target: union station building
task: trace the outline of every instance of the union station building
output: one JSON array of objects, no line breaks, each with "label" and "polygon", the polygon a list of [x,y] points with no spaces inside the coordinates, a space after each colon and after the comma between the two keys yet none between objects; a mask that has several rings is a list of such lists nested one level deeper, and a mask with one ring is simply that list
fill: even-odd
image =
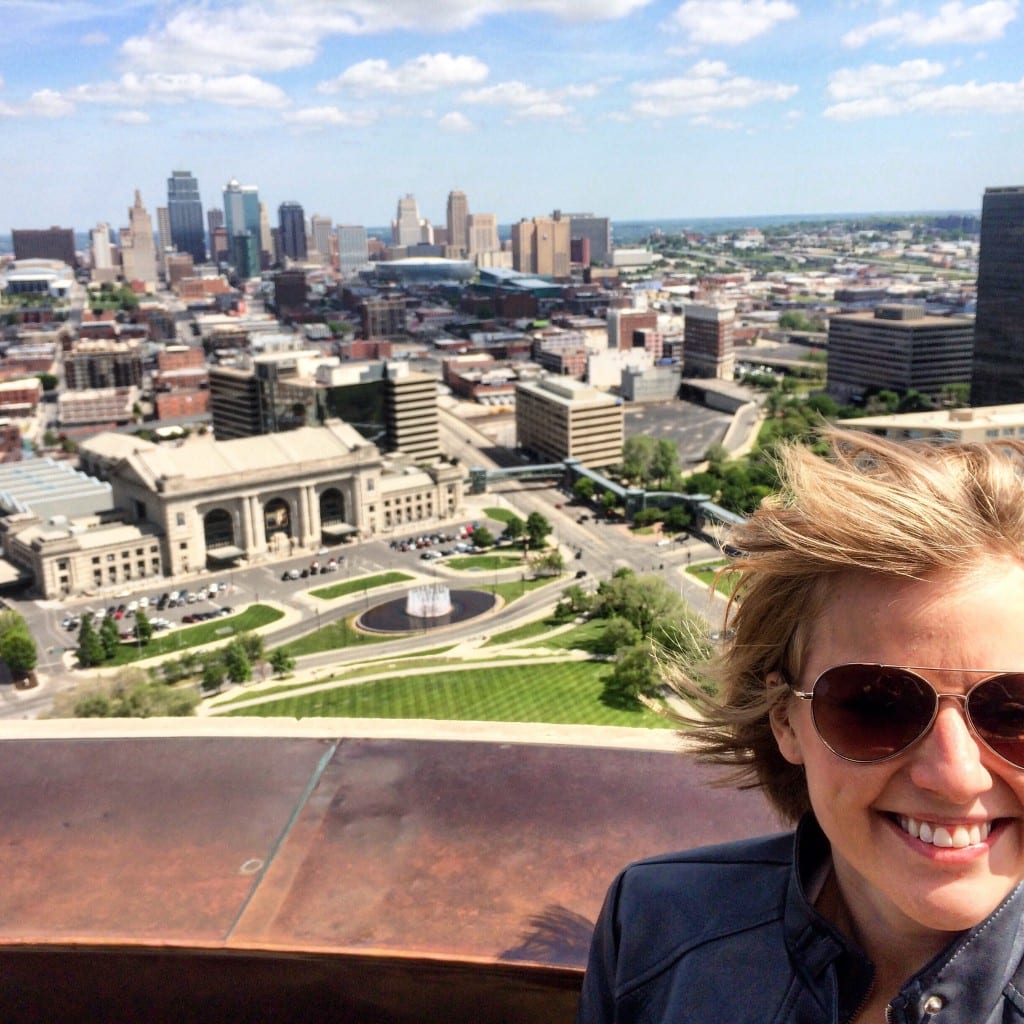
[{"label": "union station building", "polygon": [[352,427],[338,420],[323,426],[224,441],[194,436],[177,445],[156,444],[123,434],[104,433],[81,444],[80,470],[111,485],[114,510],[76,518],[18,513],[0,523],[6,558],[35,578],[34,590],[48,599],[93,592],[134,582],[186,575],[202,569],[256,563],[450,518],[461,512],[463,492],[462,471],[453,465],[419,466],[385,457]]}]

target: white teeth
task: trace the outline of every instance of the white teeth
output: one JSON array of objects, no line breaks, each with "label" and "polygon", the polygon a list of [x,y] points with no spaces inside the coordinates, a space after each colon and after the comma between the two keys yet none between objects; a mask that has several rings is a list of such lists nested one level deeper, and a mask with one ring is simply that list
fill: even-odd
[{"label": "white teeth", "polygon": [[991,831],[991,822],[975,823],[968,826],[958,825],[951,827],[935,824],[908,817],[900,816],[899,821],[900,827],[911,836],[925,843],[942,848],[963,848],[978,844],[988,837]]}]

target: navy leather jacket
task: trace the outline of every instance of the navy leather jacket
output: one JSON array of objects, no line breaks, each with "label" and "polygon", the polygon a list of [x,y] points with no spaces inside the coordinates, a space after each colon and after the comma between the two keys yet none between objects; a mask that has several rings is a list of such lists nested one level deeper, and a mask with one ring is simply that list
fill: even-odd
[{"label": "navy leather jacket", "polygon": [[[805,818],[795,834],[791,833],[657,857],[626,867],[610,889],[596,927],[577,1017],[577,1024],[842,1024],[852,1019],[869,994],[873,980],[872,963],[808,903],[802,886],[828,854],[828,844],[813,818]],[[1024,888],[1022,884],[983,923],[958,937],[905,985],[886,1012],[890,1024],[1020,1024],[1024,1019]]]}]

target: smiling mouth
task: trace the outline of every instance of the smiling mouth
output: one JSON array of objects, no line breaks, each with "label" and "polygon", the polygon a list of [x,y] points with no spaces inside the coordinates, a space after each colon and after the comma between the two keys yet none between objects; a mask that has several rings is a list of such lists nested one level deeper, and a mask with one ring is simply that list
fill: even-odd
[{"label": "smiling mouth", "polygon": [[992,829],[992,822],[988,821],[966,825],[944,825],[900,815],[895,819],[901,829],[916,839],[939,848],[964,848],[979,844],[987,839]]}]

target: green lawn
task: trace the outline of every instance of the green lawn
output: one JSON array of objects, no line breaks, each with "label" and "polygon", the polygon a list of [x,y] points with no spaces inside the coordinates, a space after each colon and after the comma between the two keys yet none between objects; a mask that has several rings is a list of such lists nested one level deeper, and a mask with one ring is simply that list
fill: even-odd
[{"label": "green lawn", "polygon": [[101,667],[114,667],[129,664],[136,661],[164,655],[180,653],[190,648],[200,646],[220,640],[226,640],[237,634],[254,630],[282,618],[284,613],[275,608],[260,604],[250,606],[242,612],[162,633],[155,633],[148,644],[140,646],[134,643],[121,643],[113,658],[104,662]]},{"label": "green lawn", "polygon": [[353,628],[352,623],[354,616],[340,620],[326,624],[322,627],[281,646],[287,653],[294,657],[344,648],[355,645],[362,646],[395,639],[394,635],[374,634],[363,633]]},{"label": "green lawn", "polygon": [[483,510],[485,515],[490,519],[507,524],[510,520],[517,517],[515,512],[501,508],[495,507],[487,507]]},{"label": "green lawn", "polygon": [[319,691],[234,710],[231,715],[294,717],[355,717],[609,725],[657,728],[671,728],[671,723],[638,704],[635,710],[623,710],[603,701],[604,681],[612,670],[608,664],[592,662],[484,668],[479,666],[418,676],[395,678]]},{"label": "green lawn", "polygon": [[731,595],[738,581],[737,573],[725,573],[715,582],[716,575],[721,568],[729,563],[725,560],[713,562],[690,567],[685,571],[710,587],[714,587],[716,591],[727,596]]},{"label": "green lawn", "polygon": [[520,555],[492,554],[457,556],[449,558],[445,564],[454,569],[463,570],[499,570],[522,566],[526,568],[527,564]]},{"label": "green lawn", "polygon": [[403,572],[391,571],[382,574],[342,581],[331,585],[310,590],[310,595],[324,600],[328,600],[347,595],[377,588],[400,582],[411,580],[415,578]]},{"label": "green lawn", "polygon": [[549,618],[526,623],[522,625],[491,636],[483,646],[492,646],[516,643],[522,640],[528,639],[545,634],[561,623]]}]

